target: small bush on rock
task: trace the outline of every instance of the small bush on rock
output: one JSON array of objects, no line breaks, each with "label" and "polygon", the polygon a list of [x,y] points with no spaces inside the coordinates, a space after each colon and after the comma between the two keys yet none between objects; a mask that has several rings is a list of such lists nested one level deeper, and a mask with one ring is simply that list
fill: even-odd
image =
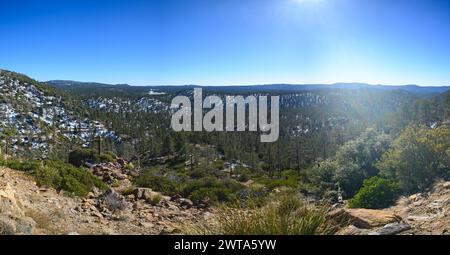
[{"label": "small bush on rock", "polygon": [[388,207],[394,203],[400,193],[400,189],[398,184],[390,180],[384,179],[380,177],[376,176],[369,179],[365,180],[363,186],[353,199],[349,200],[349,206],[352,208],[360,208],[377,209],[384,208]]}]

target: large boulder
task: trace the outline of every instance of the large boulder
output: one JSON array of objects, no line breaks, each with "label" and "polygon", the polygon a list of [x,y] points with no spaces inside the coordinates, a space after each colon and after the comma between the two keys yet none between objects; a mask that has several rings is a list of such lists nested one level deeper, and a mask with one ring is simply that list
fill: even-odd
[{"label": "large boulder", "polygon": [[328,216],[332,219],[340,222],[338,223],[346,223],[351,224],[358,228],[370,229],[384,226],[390,223],[402,222],[402,218],[394,213],[386,211],[381,210],[365,209],[337,209],[337,210],[330,212]]},{"label": "large boulder", "polygon": [[97,198],[97,202],[96,205],[99,210],[100,211],[104,212],[105,211],[110,211],[113,213],[126,210],[130,208],[131,208],[131,204],[126,201],[125,197],[116,192],[114,189],[109,189]]},{"label": "large boulder", "polygon": [[353,224],[357,227],[364,228],[373,228],[388,225],[386,224],[392,223],[401,222],[402,218],[394,213],[386,211],[381,210],[365,209],[345,209],[345,211],[349,216],[349,218]]},{"label": "large boulder", "polygon": [[156,192],[152,190],[149,188],[136,188],[133,193],[136,199],[144,200],[149,203],[153,203],[158,200],[170,201],[170,197],[165,196],[158,192]]}]

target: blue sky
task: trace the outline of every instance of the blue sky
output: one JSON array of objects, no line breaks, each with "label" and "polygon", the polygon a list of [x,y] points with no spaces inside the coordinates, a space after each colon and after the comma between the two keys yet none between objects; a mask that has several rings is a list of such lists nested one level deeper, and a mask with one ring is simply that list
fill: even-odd
[{"label": "blue sky", "polygon": [[55,0],[26,1],[22,0],[2,0],[0,4],[0,68],[21,72],[42,81],[52,79],[66,79],[112,83],[127,83],[135,85],[198,84],[207,85],[291,83],[365,82],[375,84],[397,84],[450,85],[450,1],[428,0],[163,0],[159,1]]}]

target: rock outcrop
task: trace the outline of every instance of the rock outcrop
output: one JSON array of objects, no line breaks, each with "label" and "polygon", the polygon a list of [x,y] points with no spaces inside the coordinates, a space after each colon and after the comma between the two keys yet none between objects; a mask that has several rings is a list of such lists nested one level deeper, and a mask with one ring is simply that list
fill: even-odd
[{"label": "rock outcrop", "polygon": [[347,213],[350,220],[354,225],[361,228],[365,228],[369,229],[377,227],[385,226],[387,224],[394,223],[402,221],[401,217],[391,212],[381,210],[363,209],[344,209],[345,213]]},{"label": "rock outcrop", "polygon": [[336,219],[340,222],[345,222],[353,225],[359,228],[370,229],[383,226],[390,223],[393,223],[402,221],[402,218],[395,214],[394,213],[381,210],[365,209],[354,209],[340,208],[342,209],[337,209],[329,213],[329,218]]},{"label": "rock outcrop", "polygon": [[120,158],[115,161],[117,162],[112,162],[96,164],[93,165],[88,163],[87,167],[91,170],[91,172],[95,175],[101,179],[106,183],[110,184],[114,184],[120,187],[126,187],[131,186],[131,179],[135,177],[139,176],[139,171],[131,166],[131,164],[123,159]]},{"label": "rock outcrop", "polygon": [[446,234],[450,234],[450,182],[440,182],[435,185],[434,188],[427,192],[419,193],[406,197],[400,198],[396,205],[386,210],[391,211],[404,218],[406,223],[410,225],[411,229],[402,233],[407,234],[433,234],[437,235]]}]

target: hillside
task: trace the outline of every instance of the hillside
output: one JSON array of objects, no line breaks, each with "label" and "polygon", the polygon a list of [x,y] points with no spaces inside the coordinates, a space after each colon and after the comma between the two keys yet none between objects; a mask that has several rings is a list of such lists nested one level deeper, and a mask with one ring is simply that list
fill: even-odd
[{"label": "hillside", "polygon": [[38,155],[43,157],[47,157],[52,153],[52,149],[56,147],[61,147],[61,143],[69,141],[73,144],[80,144],[85,146],[89,146],[95,136],[100,136],[118,140],[119,138],[115,133],[107,129],[102,123],[85,118],[80,112],[75,112],[67,108],[67,103],[63,98],[63,93],[36,81],[24,75],[2,70],[0,70],[0,129],[4,135],[1,138],[5,144],[3,147],[21,155]]},{"label": "hillside", "polygon": [[[185,209],[174,204],[168,206],[152,205],[133,200],[128,200],[130,204],[129,209],[113,214],[108,214],[98,203],[102,196],[98,191],[92,193],[86,198],[73,198],[57,192],[53,189],[37,186],[33,179],[23,173],[6,168],[0,168],[0,230],[0,234],[143,234],[167,234],[182,231],[187,225],[193,227],[203,221],[214,222],[214,215],[194,209]],[[373,217],[363,211],[349,221],[360,227],[362,220],[378,220],[385,223],[379,227],[359,228],[351,225],[341,229],[338,234],[362,235],[382,233],[403,229],[396,234],[409,235],[438,234],[449,234],[450,220],[449,208],[450,192],[450,185],[447,181],[436,184],[430,191],[400,198],[395,206],[381,211],[373,211]],[[394,217],[383,213],[383,211],[397,216],[395,220],[382,217]],[[406,224],[407,228],[400,224]]]},{"label": "hillside", "polygon": [[[69,234],[106,234],[110,235],[115,234],[166,234],[180,231],[180,223],[189,224],[204,218],[205,214],[196,209],[186,209],[176,203],[168,201],[159,205],[152,205],[142,200],[123,197],[117,193],[93,191],[85,198],[80,198],[68,196],[51,188],[37,186],[36,182],[29,176],[17,171],[6,168],[0,168],[0,234],[60,234],[64,235]],[[111,200],[116,196],[125,201],[127,207],[117,212],[111,212],[105,200],[105,194],[113,194],[106,197]]]}]

